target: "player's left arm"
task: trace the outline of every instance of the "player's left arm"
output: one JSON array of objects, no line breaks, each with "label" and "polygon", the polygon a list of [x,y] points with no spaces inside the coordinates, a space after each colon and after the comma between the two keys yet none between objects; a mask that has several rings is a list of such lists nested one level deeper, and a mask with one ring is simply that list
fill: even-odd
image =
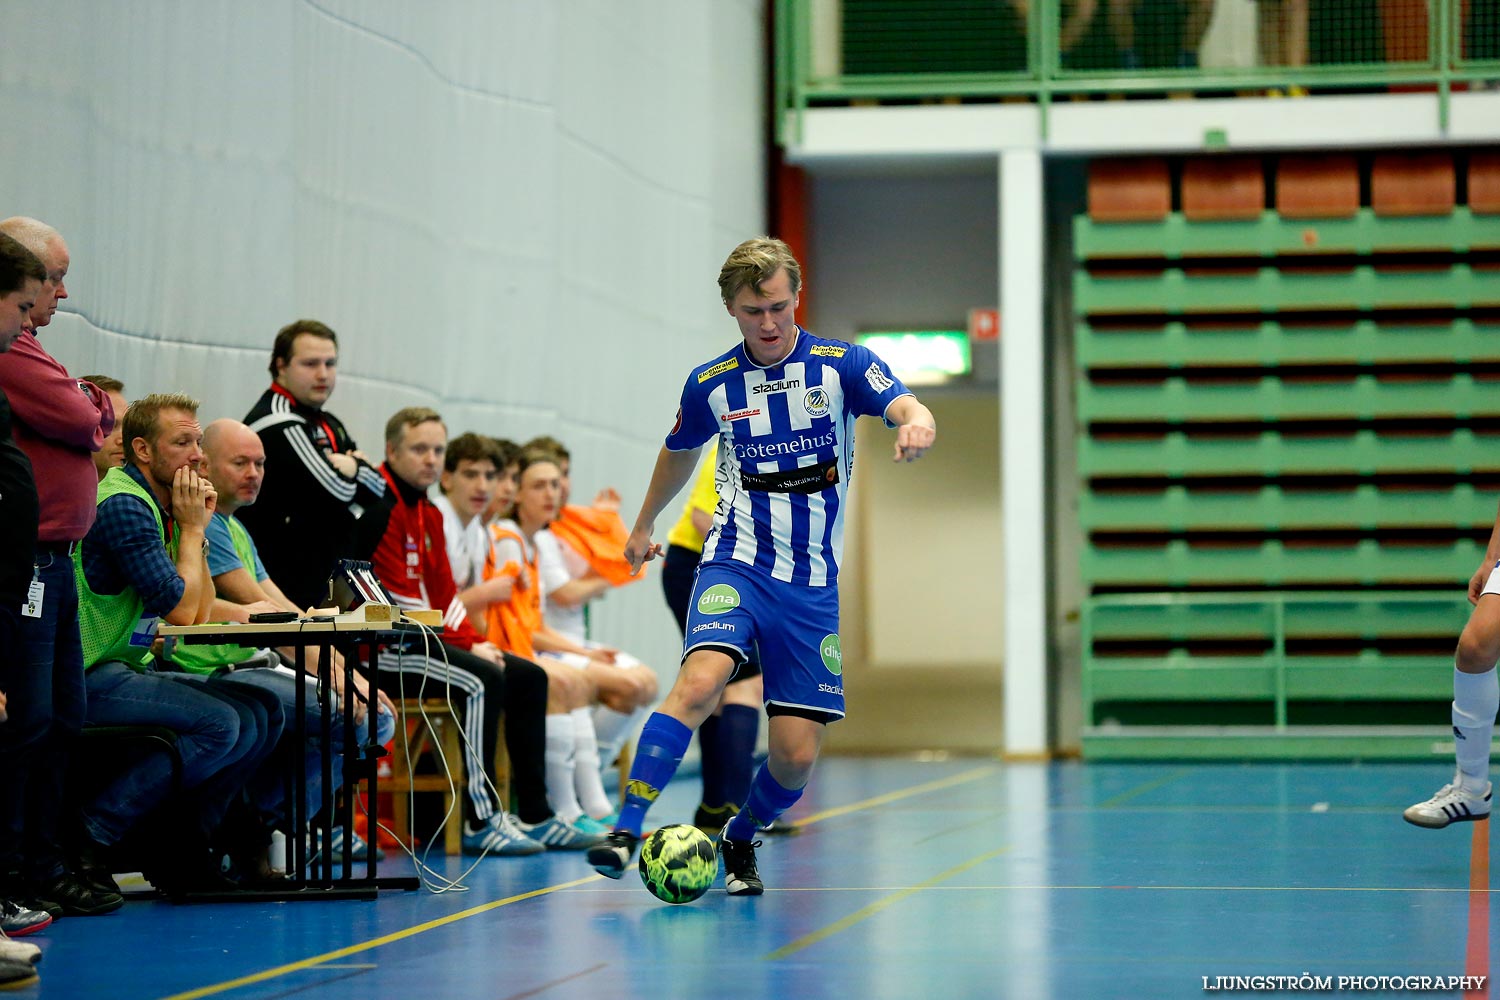
[{"label": "player's left arm", "polygon": [[935,443],[936,431],[935,419],[929,409],[918,401],[914,395],[905,394],[892,401],[886,411],[886,419],[897,428],[893,462],[912,462],[923,456]]}]

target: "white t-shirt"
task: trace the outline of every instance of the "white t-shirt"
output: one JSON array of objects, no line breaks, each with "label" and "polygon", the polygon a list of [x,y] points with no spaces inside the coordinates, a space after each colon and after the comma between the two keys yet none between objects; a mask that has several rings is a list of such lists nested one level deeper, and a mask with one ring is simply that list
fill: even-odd
[{"label": "white t-shirt", "polygon": [[538,569],[544,597],[544,619],[550,627],[572,641],[583,644],[587,633],[584,605],[566,606],[553,600],[551,595],[563,586],[586,573],[588,569],[587,561],[570,546],[562,542],[547,528],[536,533],[535,542],[538,559]]},{"label": "white t-shirt", "polygon": [[439,494],[432,502],[442,515],[443,519],[446,549],[455,584],[459,592],[482,582],[485,561],[489,553],[491,542],[489,533],[485,528],[480,517],[471,518],[467,526],[463,525],[455,509],[446,496]]}]

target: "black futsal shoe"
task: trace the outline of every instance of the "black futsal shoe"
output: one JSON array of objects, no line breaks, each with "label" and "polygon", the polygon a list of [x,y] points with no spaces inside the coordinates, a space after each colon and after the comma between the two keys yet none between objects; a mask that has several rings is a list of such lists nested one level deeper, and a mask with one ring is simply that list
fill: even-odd
[{"label": "black futsal shoe", "polygon": [[727,823],[717,842],[724,869],[726,891],[731,895],[759,895],[763,893],[764,886],[758,874],[755,851],[762,844],[759,840],[748,842],[731,840],[728,836]]},{"label": "black futsal shoe", "polygon": [[589,848],[587,852],[587,860],[599,874],[612,879],[620,879],[631,861],[640,837],[623,830],[616,830],[609,833],[603,841]]}]

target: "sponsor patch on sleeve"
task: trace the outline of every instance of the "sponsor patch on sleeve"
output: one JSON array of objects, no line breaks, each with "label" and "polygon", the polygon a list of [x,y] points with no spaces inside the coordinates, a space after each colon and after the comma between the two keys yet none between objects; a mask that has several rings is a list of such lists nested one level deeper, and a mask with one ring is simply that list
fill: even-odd
[{"label": "sponsor patch on sleeve", "polygon": [[809,353],[815,356],[820,356],[836,358],[840,358],[844,356],[847,350],[845,346],[823,345],[816,345],[811,347]]},{"label": "sponsor patch on sleeve", "polygon": [[888,390],[894,385],[893,381],[882,372],[877,362],[872,362],[864,373],[867,381],[876,393],[882,393]]},{"label": "sponsor patch on sleeve", "polygon": [[709,380],[716,376],[732,370],[738,367],[738,362],[737,358],[731,358],[705,370],[698,375],[697,380],[700,384]]}]

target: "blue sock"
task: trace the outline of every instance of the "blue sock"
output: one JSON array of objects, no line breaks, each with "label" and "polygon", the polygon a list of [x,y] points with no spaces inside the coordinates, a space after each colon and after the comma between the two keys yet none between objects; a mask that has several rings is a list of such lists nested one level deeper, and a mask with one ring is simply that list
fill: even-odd
[{"label": "blue sock", "polygon": [[746,804],[728,824],[725,835],[728,839],[738,841],[749,841],[753,839],[758,828],[766,825],[778,818],[801,797],[803,789],[786,789],[771,775],[768,764],[763,764],[753,779]]},{"label": "blue sock", "polygon": [[726,705],[723,710],[718,729],[719,757],[721,772],[722,802],[740,806],[746,803],[754,770],[754,754],[760,719],[760,709],[744,705]]},{"label": "blue sock", "polygon": [[672,777],[681,762],[693,731],[676,719],[656,711],[645,722],[638,740],[628,780],[625,801],[615,828],[639,836],[646,812]]}]

